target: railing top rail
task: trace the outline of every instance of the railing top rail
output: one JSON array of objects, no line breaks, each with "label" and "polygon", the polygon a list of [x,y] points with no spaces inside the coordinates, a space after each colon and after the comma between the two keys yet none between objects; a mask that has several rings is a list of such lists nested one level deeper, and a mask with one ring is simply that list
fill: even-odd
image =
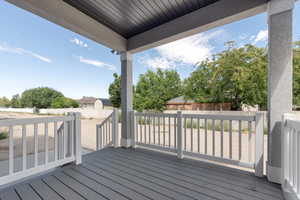
[{"label": "railing top rail", "polygon": [[135,115],[138,116],[153,116],[158,117],[156,116],[165,117],[176,117],[177,115],[178,114],[168,113],[147,113],[139,112],[135,112]]},{"label": "railing top rail", "polygon": [[290,119],[286,119],[285,126],[289,128],[293,128],[300,131],[300,120]]},{"label": "railing top rail", "polygon": [[206,114],[183,114],[181,115],[185,118],[198,118],[205,119],[222,120],[234,120],[251,121],[255,121],[255,115],[251,116],[239,115],[224,115]]},{"label": "railing top rail", "polygon": [[47,123],[63,121],[70,121],[75,119],[75,117],[73,116],[63,116],[61,117],[48,117],[34,118],[16,119],[12,119],[0,120],[0,126],[8,126],[23,125],[30,124]]},{"label": "railing top rail", "polygon": [[97,124],[96,123],[96,127],[102,126],[104,124],[112,117],[113,113],[112,113],[104,119],[101,123]]},{"label": "railing top rail", "polygon": [[[224,120],[234,120],[251,121],[255,121],[256,116],[254,115],[244,116],[246,115],[225,115],[207,114],[182,114],[182,117],[187,118],[198,118],[205,119]],[[177,113],[150,113],[136,112],[135,115],[138,116],[145,116],[162,117],[176,117],[177,115]]]}]

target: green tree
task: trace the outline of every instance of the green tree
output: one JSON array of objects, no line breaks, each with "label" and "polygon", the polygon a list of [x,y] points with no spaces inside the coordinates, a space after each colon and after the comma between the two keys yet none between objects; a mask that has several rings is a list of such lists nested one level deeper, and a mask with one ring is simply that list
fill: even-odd
[{"label": "green tree", "polygon": [[78,102],[70,98],[62,97],[58,97],[56,98],[52,101],[51,106],[53,108],[78,108],[79,106]]},{"label": "green tree", "polygon": [[158,69],[156,72],[148,70],[145,74],[139,76],[139,80],[136,86],[134,102],[135,108],[140,111],[147,110],[152,110],[161,111],[165,109],[166,102],[171,99],[182,95],[182,85],[179,74],[174,70],[164,70]]},{"label": "green tree", "polygon": [[113,106],[114,107],[119,108],[121,104],[121,78],[118,74],[114,73],[113,75],[114,77],[114,81],[109,86],[109,98]]},{"label": "green tree", "polygon": [[4,97],[0,98],[0,107],[9,107],[10,105],[10,100],[8,98]]},{"label": "green tree", "polygon": [[19,94],[17,94],[13,96],[10,103],[12,105],[9,105],[13,108],[21,108],[22,107],[21,104],[21,100]]},{"label": "green tree", "polygon": [[27,107],[46,108],[50,108],[53,101],[55,99],[59,97],[64,97],[62,93],[50,88],[46,87],[37,87],[39,88],[30,89],[23,92],[21,98],[21,103],[22,107]]},{"label": "green tree", "polygon": [[294,96],[293,101],[294,105],[300,105],[300,41],[296,41],[294,44],[293,59],[293,98]]},{"label": "green tree", "polygon": [[267,96],[267,58],[265,49],[256,47],[252,45],[245,45],[244,47],[236,48],[235,49],[231,42],[229,47],[227,50],[215,55],[213,60],[207,60],[199,64],[197,68],[185,82],[185,94],[186,98],[195,100],[197,102],[232,102],[232,109],[240,109],[242,104],[254,105],[257,104],[262,108],[266,108]]}]

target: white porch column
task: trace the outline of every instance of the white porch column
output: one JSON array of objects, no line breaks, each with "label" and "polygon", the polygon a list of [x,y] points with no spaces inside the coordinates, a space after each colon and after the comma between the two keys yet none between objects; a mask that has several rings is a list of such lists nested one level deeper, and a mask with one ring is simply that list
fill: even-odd
[{"label": "white porch column", "polygon": [[268,124],[269,131],[268,150],[267,176],[270,181],[280,183],[281,175],[281,120],[283,114],[292,111],[292,33],[292,24],[294,0],[271,0],[269,4],[268,13],[269,40],[268,53],[269,57],[268,74]]},{"label": "white porch column", "polygon": [[132,69],[132,55],[128,52],[122,52],[120,58],[121,56],[121,104],[122,116],[121,123],[122,121],[121,132],[121,146],[127,148],[132,146],[133,142],[131,130],[131,118],[130,114],[133,109],[133,98]]}]

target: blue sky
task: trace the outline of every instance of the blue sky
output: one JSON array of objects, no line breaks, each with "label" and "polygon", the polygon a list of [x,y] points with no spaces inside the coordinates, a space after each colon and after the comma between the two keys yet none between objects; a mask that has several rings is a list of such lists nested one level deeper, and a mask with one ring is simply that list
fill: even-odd
[{"label": "blue sky", "polygon": [[[73,98],[79,98],[83,96],[108,97],[108,87],[113,79],[112,73],[120,73],[120,66],[119,57],[111,53],[109,49],[75,33],[61,27],[45,20],[28,12],[15,7],[1,0],[0,3],[0,22],[2,27],[0,31],[0,67],[1,71],[0,88],[0,97],[5,96],[10,97],[15,94],[20,93],[27,89],[42,86],[48,86],[63,92],[65,96]],[[227,25],[160,47],[148,50],[134,55],[134,84],[140,75],[149,69],[164,68],[174,68],[179,72],[182,78],[186,77],[193,71],[195,63],[204,59],[209,58],[214,54],[223,50],[225,41],[235,40],[238,46],[248,43],[255,44],[259,46],[266,46],[267,34],[267,18],[265,13],[260,15]],[[298,2],[294,13],[294,40],[300,39],[300,3]]]}]

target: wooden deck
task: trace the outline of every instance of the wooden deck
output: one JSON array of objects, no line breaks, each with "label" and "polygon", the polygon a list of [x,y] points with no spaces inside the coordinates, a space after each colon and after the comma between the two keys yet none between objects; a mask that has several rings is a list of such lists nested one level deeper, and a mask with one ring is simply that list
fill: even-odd
[{"label": "wooden deck", "polygon": [[83,164],[79,166],[71,165],[60,168],[48,174],[13,186],[0,191],[0,200],[37,200],[44,199],[48,200],[65,199],[70,200],[99,199],[125,200],[129,199],[136,200],[147,200],[151,199],[164,200],[176,199],[181,200],[190,200],[194,199],[205,200],[232,200],[236,199],[243,200],[272,200],[283,199],[279,185],[269,183],[264,178],[260,179],[247,172],[240,171],[199,161],[187,159],[179,160],[175,156],[147,150],[137,148],[136,150],[117,148],[119,149],[109,148],[83,156]]}]

